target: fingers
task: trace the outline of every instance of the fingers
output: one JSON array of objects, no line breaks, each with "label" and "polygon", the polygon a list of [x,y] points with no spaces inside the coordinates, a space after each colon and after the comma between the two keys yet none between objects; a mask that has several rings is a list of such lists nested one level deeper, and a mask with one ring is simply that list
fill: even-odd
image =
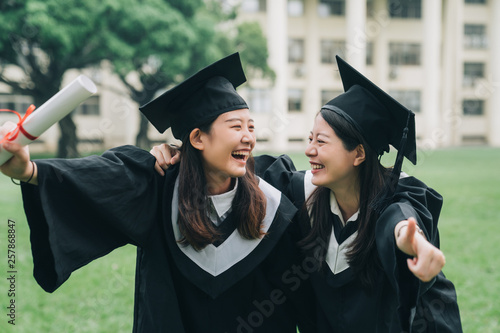
[{"label": "fingers", "polygon": [[0,128],[0,138],[3,138],[5,135],[6,134],[12,130],[16,127],[16,123],[10,121],[6,121]]},{"label": "fingers", "polygon": [[425,250],[420,253],[418,257],[416,257],[407,260],[408,267],[411,272],[418,278],[422,281],[427,282],[431,280],[441,271],[445,264],[445,258],[443,253],[438,249],[429,243]]},{"label": "fingers", "polygon": [[0,151],[3,150],[10,152],[13,156],[6,161],[1,167],[1,171],[4,173],[13,173],[13,178],[16,174],[21,173],[21,169],[28,167],[28,164],[30,160],[29,149],[28,151],[28,146],[23,146],[17,143],[9,142],[4,142],[0,147]]},{"label": "fingers", "polygon": [[169,150],[167,145],[166,144],[162,144],[158,146],[154,146],[150,151],[150,152],[156,159],[155,165],[154,167],[157,172],[162,176],[166,175],[164,170],[167,170],[170,165],[169,161],[171,160]]},{"label": "fingers", "polygon": [[[165,144],[161,144],[153,147],[149,152],[156,157],[158,167],[163,170],[167,170],[171,165],[180,162],[180,153],[177,146]],[[160,171],[157,169],[158,173]],[[157,167],[155,164],[155,168]]]},{"label": "fingers", "polygon": [[5,142],[1,148],[13,154],[13,156],[2,165],[0,167],[0,171],[9,177],[16,179],[22,180],[28,178],[33,170],[33,166],[30,162],[30,157],[29,153],[28,146],[23,146],[19,144],[11,142]]},{"label": "fingers", "polygon": [[11,153],[15,155],[19,155],[23,150],[24,147],[21,145],[17,143],[6,141],[2,146],[2,148]]},{"label": "fingers", "polygon": [[[20,144],[9,141],[5,141],[4,143],[0,145],[0,150],[4,149],[14,155],[20,155],[20,154],[24,155],[28,148],[24,149],[24,146],[20,145]],[[14,129],[17,125],[17,124],[10,121],[6,121],[0,128],[0,140],[4,138],[6,134],[7,134]],[[29,156],[28,154],[28,158],[29,160]]]},{"label": "fingers", "polygon": [[180,148],[178,146],[174,145],[170,145],[170,156],[172,156],[170,161],[171,165],[178,164],[176,163],[180,162],[181,156]]},{"label": "fingers", "polygon": [[416,232],[417,228],[417,223],[415,218],[412,217],[408,219],[408,225],[406,229],[405,242],[410,245],[412,250],[409,254],[415,257],[407,260],[407,264],[410,271],[418,278],[422,281],[427,282],[433,279],[442,269],[445,263],[445,258],[443,252],[429,242],[422,236]]},{"label": "fingers", "polygon": [[416,227],[417,223],[416,219],[414,217],[410,217],[408,218],[409,226],[412,225]]},{"label": "fingers", "polygon": [[157,161],[156,163],[155,161],[155,165],[154,167],[157,172],[162,176],[166,175],[165,174],[164,170],[162,168]]},{"label": "fingers", "polygon": [[160,146],[154,146],[150,151],[151,154],[156,158],[157,162],[160,166],[166,166],[166,162],[165,157],[163,153],[163,151]]},{"label": "fingers", "polygon": [[407,241],[411,244],[413,244],[414,240],[414,237],[416,229],[416,222],[415,218],[411,217],[408,219],[408,223],[406,231],[406,235]]},{"label": "fingers", "polygon": [[177,152],[171,159],[171,165],[173,165],[179,162],[180,160],[180,152]]},{"label": "fingers", "polygon": [[408,218],[410,219],[401,221],[396,225],[395,230],[396,246],[403,252],[411,256],[415,256],[417,252],[416,248],[418,244],[415,234],[417,229],[417,224],[415,218]]}]

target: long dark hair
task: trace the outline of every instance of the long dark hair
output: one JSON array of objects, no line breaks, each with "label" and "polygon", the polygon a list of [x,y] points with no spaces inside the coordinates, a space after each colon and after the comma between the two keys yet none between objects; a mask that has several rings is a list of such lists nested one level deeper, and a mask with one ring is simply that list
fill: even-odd
[{"label": "long dark hair", "polygon": [[[360,143],[365,151],[366,160],[359,166],[359,188],[360,192],[359,205],[360,214],[358,218],[359,224],[357,237],[353,241],[347,254],[349,264],[364,286],[373,288],[376,269],[380,264],[376,250],[375,235],[375,222],[377,217],[375,211],[370,207],[370,203],[374,200],[383,187],[386,178],[390,171],[381,165],[376,154],[370,147],[356,128],[340,115],[330,110],[322,109],[317,116],[321,116],[330,126],[341,140],[345,149],[352,152]],[[330,188],[322,187],[317,187],[306,202],[312,222],[311,232],[299,243],[306,252],[313,250],[317,251],[318,238],[324,244],[328,244],[333,227],[329,221]],[[320,261],[317,266],[321,268],[322,264],[326,257],[327,246],[323,246],[319,253],[315,253],[315,258]]]},{"label": "long dark hair", "polygon": [[[208,189],[201,152],[192,146],[188,137],[183,140],[181,150],[182,158],[180,163],[179,176],[179,216],[178,223],[182,238],[178,241],[182,244],[190,244],[195,250],[200,250],[219,239],[220,235],[214,225],[208,217],[207,210],[209,206]],[[241,236],[247,239],[256,239],[265,234],[262,230],[262,223],[266,210],[266,199],[264,194],[258,186],[258,181],[253,171],[253,157],[250,156],[247,162],[247,169],[245,175],[239,178],[237,191],[232,203],[233,216],[237,222],[237,229]],[[209,133],[213,122],[216,118],[199,128],[202,132]]]}]

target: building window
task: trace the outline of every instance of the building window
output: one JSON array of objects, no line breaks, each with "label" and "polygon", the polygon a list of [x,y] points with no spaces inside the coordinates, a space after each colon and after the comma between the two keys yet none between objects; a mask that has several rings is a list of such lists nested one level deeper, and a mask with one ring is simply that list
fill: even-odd
[{"label": "building window", "polygon": [[483,115],[484,113],[484,102],[485,101],[481,100],[467,99],[469,100],[463,100],[463,114],[466,115]]},{"label": "building window", "polygon": [[421,18],[422,12],[421,14],[422,8],[421,0],[389,0],[389,13],[392,18]]},{"label": "building window", "polygon": [[318,7],[318,14],[320,17],[337,16],[344,16],[345,14],[345,0],[319,0]]},{"label": "building window", "polygon": [[484,78],[484,63],[464,63],[463,84],[464,87],[473,87],[475,83],[475,81],[479,78]]},{"label": "building window", "polygon": [[477,24],[465,24],[464,29],[464,47],[471,49],[483,49],[487,47],[487,43],[486,26]]},{"label": "building window", "polygon": [[288,0],[288,15],[292,17],[299,17],[304,15],[304,0]]},{"label": "building window", "polygon": [[[17,109],[16,107],[16,103],[13,102],[13,101],[6,99],[0,98],[0,109],[5,109],[20,112],[18,113],[23,113],[23,110]],[[0,115],[2,114],[4,113],[0,113]]]},{"label": "building window", "polygon": [[75,114],[79,115],[92,116],[96,116],[100,115],[99,101],[99,97],[97,96],[91,96],[81,104],[75,109]]},{"label": "building window", "polygon": [[288,50],[288,59],[290,63],[300,63],[304,62],[304,40],[302,39],[295,39],[291,38],[289,39]]},{"label": "building window", "polygon": [[391,96],[407,108],[411,110],[416,113],[421,112],[421,92],[417,90],[390,90],[389,93]]},{"label": "building window", "polygon": [[486,136],[482,135],[465,135],[463,136],[462,137],[462,142],[463,144],[472,145],[483,145],[488,143]]},{"label": "building window", "polygon": [[321,48],[321,63],[326,64],[332,64],[336,63],[335,55],[339,55],[341,58],[345,58],[346,45],[345,41],[333,40],[321,40],[320,44]]},{"label": "building window", "polygon": [[254,113],[271,113],[272,107],[272,99],[271,90],[267,89],[263,89],[249,88],[248,91],[248,96],[247,100],[250,108],[250,111]]},{"label": "building window", "polygon": [[421,65],[421,45],[416,43],[390,43],[389,47],[390,57],[390,65]]},{"label": "building window", "polygon": [[289,89],[288,92],[288,111],[293,112],[298,112],[302,111],[303,90],[299,89]]},{"label": "building window", "polygon": [[486,0],[465,0],[465,3],[470,4],[485,4],[486,2]]},{"label": "building window", "polygon": [[322,106],[334,98],[338,96],[342,93],[342,91],[332,90],[322,90],[321,93],[321,104]]},{"label": "building window", "polygon": [[[0,94],[0,109],[6,109],[16,111],[21,114],[25,114],[30,105],[33,104],[31,96],[18,95],[4,94]],[[0,115],[4,114],[7,115],[14,115],[10,113],[2,112]],[[15,121],[17,122],[17,118]]]},{"label": "building window", "polygon": [[373,65],[374,49],[374,43],[372,42],[367,42],[366,45],[366,64],[369,65]]},{"label": "building window", "polygon": [[250,13],[261,12],[265,12],[266,10],[266,0],[243,0],[242,4],[241,5],[241,10],[244,12]]}]

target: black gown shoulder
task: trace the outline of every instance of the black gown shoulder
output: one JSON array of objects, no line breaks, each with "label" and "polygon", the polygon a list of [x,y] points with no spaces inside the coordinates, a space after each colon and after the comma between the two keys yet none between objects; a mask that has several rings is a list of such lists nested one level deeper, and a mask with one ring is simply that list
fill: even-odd
[{"label": "black gown shoulder", "polygon": [[294,205],[299,209],[301,209],[305,201],[304,180],[305,171],[297,171],[293,162],[289,156],[284,154],[279,156],[264,155],[256,156],[255,158],[255,173],[280,191],[291,200]]}]

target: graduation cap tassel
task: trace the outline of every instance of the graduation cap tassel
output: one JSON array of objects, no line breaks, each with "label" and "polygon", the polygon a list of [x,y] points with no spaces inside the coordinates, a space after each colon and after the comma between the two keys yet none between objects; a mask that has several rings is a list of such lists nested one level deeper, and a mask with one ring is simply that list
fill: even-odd
[{"label": "graduation cap tassel", "polygon": [[410,112],[408,115],[406,127],[404,128],[397,155],[395,164],[388,180],[382,190],[377,196],[374,200],[371,205],[372,208],[377,214],[381,214],[382,212],[392,200],[395,191],[398,184],[403,162],[404,158],[409,128],[409,123],[411,116]]}]

